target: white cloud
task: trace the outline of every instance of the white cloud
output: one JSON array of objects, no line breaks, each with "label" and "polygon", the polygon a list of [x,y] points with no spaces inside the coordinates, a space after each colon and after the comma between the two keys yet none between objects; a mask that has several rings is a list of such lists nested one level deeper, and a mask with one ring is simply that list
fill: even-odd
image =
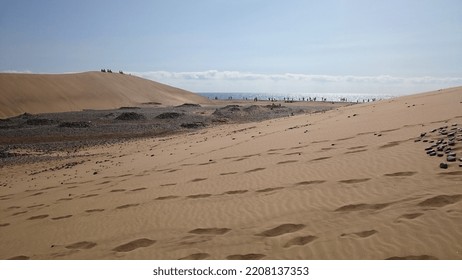
[{"label": "white cloud", "polygon": [[21,71],[13,70],[1,70],[0,73],[7,73],[22,74],[31,74],[32,72],[28,70]]},{"label": "white cloud", "polygon": [[399,77],[387,75],[369,76],[337,75],[317,75],[290,73],[278,74],[265,74],[248,72],[208,70],[207,71],[187,72],[154,71],[148,72],[132,72],[132,74],[140,76],[149,79],[198,92],[270,92],[289,93],[293,92],[346,93],[350,92],[365,93],[404,94],[426,91],[462,85],[462,77],[433,77],[429,76],[419,77]]}]

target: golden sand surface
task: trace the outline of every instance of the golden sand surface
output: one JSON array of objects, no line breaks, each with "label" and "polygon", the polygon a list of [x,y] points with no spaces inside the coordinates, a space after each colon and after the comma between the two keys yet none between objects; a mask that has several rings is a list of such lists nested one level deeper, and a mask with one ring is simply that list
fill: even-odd
[{"label": "golden sand surface", "polygon": [[[339,108],[324,113],[306,114],[246,124],[227,124],[170,136],[136,139],[108,145],[94,146],[77,151],[69,158],[0,167],[0,258],[33,259],[390,259],[462,259],[462,168],[459,160],[462,156],[462,87]],[[447,162],[448,154],[428,156],[425,149],[440,141],[453,141],[450,152],[456,153],[456,162]],[[439,168],[442,162],[448,163],[448,169]]]}]

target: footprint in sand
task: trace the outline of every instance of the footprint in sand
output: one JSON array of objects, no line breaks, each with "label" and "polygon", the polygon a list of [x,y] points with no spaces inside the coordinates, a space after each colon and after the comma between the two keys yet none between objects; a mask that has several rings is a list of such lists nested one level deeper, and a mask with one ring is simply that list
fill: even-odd
[{"label": "footprint in sand", "polygon": [[441,207],[452,204],[456,203],[461,200],[462,200],[462,195],[440,195],[425,200],[419,203],[418,206],[425,207]]},{"label": "footprint in sand", "polygon": [[116,207],[116,209],[124,209],[137,206],[140,204],[136,203],[134,204],[127,204]]},{"label": "footprint in sand", "polygon": [[321,158],[316,158],[311,160],[312,162],[315,161],[320,161],[332,158],[330,157],[319,157]]},{"label": "footprint in sand", "polygon": [[50,219],[54,220],[58,220],[65,219],[72,217],[74,215],[63,215],[65,216],[60,216],[52,218]]},{"label": "footprint in sand", "polygon": [[192,234],[207,235],[222,235],[227,233],[232,230],[228,228],[199,228],[195,229],[188,232]]},{"label": "footprint in sand", "polygon": [[411,171],[407,171],[405,172],[399,172],[384,174],[384,176],[393,177],[407,177],[412,176],[416,174],[417,174],[417,172]]},{"label": "footprint in sand", "polygon": [[65,246],[65,248],[70,249],[90,249],[96,246],[97,244],[93,242],[83,241],[79,242],[78,242]]},{"label": "footprint in sand", "polygon": [[250,253],[252,254],[242,254],[230,255],[225,258],[228,260],[259,260],[265,257],[267,255],[260,254],[256,254]]},{"label": "footprint in sand", "polygon": [[212,196],[211,194],[198,194],[194,195],[190,195],[186,197],[188,198],[195,199],[206,198]]},{"label": "footprint in sand", "polygon": [[272,149],[270,149],[266,152],[272,152],[285,150],[285,148],[276,148]]},{"label": "footprint in sand", "polygon": [[337,182],[348,184],[360,183],[365,182],[371,180],[371,178],[361,178],[357,179],[353,179],[341,180]]},{"label": "footprint in sand", "polygon": [[44,204],[39,204],[30,206],[26,207],[28,208],[31,209],[29,208],[34,208],[42,206],[44,206]]},{"label": "footprint in sand", "polygon": [[222,194],[230,194],[228,195],[240,194],[248,192],[248,190],[236,190],[232,191],[228,191]]},{"label": "footprint in sand", "polygon": [[254,169],[250,169],[252,170],[245,171],[245,173],[251,173],[261,171],[267,169],[265,168],[256,168]]},{"label": "footprint in sand", "polygon": [[446,176],[457,176],[462,175],[462,171],[454,171],[450,172],[445,172],[439,173],[439,175]]},{"label": "footprint in sand", "polygon": [[345,152],[345,154],[351,154],[364,152],[369,150],[365,149],[359,149],[361,150],[357,150],[349,151]]},{"label": "footprint in sand", "polygon": [[80,199],[87,198],[98,196],[98,194],[91,194],[83,196],[79,197],[82,198]]},{"label": "footprint in sand", "polygon": [[305,185],[320,184],[326,182],[325,180],[314,180],[310,181],[303,181],[296,184],[297,185],[302,186],[300,185]]},{"label": "footprint in sand", "polygon": [[36,193],[29,196],[36,196],[44,194],[44,192],[38,192]]},{"label": "footprint in sand", "polygon": [[45,214],[43,215],[41,215],[33,216],[27,219],[28,220],[34,220],[47,218],[49,215]]},{"label": "footprint in sand", "polygon": [[372,210],[380,210],[390,205],[392,203],[384,203],[380,204],[354,204],[346,205],[336,209],[335,211],[338,212],[349,212],[353,211]]},{"label": "footprint in sand", "polygon": [[386,144],[379,147],[379,148],[383,149],[381,148],[388,148],[396,146],[400,144],[402,142],[398,141],[394,141],[390,142]]},{"label": "footprint in sand", "polygon": [[170,183],[166,184],[162,184],[159,186],[163,187],[168,186],[174,186],[178,184],[176,183]]},{"label": "footprint in sand", "polygon": [[236,174],[239,172],[227,172],[225,173],[221,173],[219,174],[223,176],[228,175]]},{"label": "footprint in sand", "polygon": [[282,188],[284,187],[274,187],[272,188],[267,188],[254,191],[260,193],[275,191],[276,190],[284,189]]},{"label": "footprint in sand", "polygon": [[203,243],[207,242],[213,239],[213,237],[212,236],[200,235],[196,235],[194,236],[187,236],[182,239],[185,241],[182,241],[178,244],[183,245],[189,246],[191,245]]},{"label": "footprint in sand", "polygon": [[154,200],[166,200],[175,199],[179,197],[180,196],[176,196],[170,195],[172,196],[166,196],[158,197]]},{"label": "footprint in sand", "polygon": [[356,146],[348,148],[348,150],[353,150],[366,148],[368,146],[363,146],[365,145],[361,146]]},{"label": "footprint in sand", "polygon": [[299,161],[297,160],[289,160],[285,161],[282,161],[277,163],[278,165],[285,164],[294,163]]},{"label": "footprint in sand", "polygon": [[404,256],[402,257],[396,256],[385,259],[388,260],[437,260],[439,259],[435,257],[430,255],[420,255],[416,256],[414,255],[410,255],[408,256]]},{"label": "footprint in sand", "polygon": [[301,230],[301,229],[305,228],[305,224],[283,224],[276,227],[262,232],[256,235],[258,236],[271,237],[273,237],[294,232]]},{"label": "footprint in sand", "polygon": [[115,189],[113,190],[109,191],[111,192],[123,192],[127,190],[124,189]]},{"label": "footprint in sand", "polygon": [[100,183],[97,185],[102,185],[107,184],[112,182],[110,181],[104,181]]},{"label": "footprint in sand", "polygon": [[85,210],[85,212],[90,213],[98,212],[102,212],[106,210],[104,209],[88,209],[90,210]]},{"label": "footprint in sand", "polygon": [[316,236],[309,235],[307,236],[302,236],[296,237],[288,241],[283,247],[286,248],[293,246],[303,246],[314,241],[315,240],[319,238]]},{"label": "footprint in sand", "polygon": [[19,212],[13,213],[12,216],[14,216],[26,213],[29,211],[21,211]]},{"label": "footprint in sand", "polygon": [[291,152],[293,153],[289,153],[283,154],[286,156],[297,155],[301,155],[301,152]]},{"label": "footprint in sand", "polygon": [[20,255],[18,256],[12,257],[7,260],[28,260],[31,258],[28,256]]},{"label": "footprint in sand", "polygon": [[197,178],[190,181],[193,182],[198,182],[203,181],[209,179],[207,178]]},{"label": "footprint in sand", "polygon": [[129,191],[134,192],[145,190],[148,188],[142,187],[141,188],[137,188]]},{"label": "footprint in sand", "polygon": [[209,257],[210,255],[206,253],[194,253],[196,254],[192,254],[179,259],[180,260],[203,260]]},{"label": "footprint in sand", "polygon": [[144,247],[148,247],[154,244],[157,241],[145,238],[141,238],[141,239],[134,240],[130,242],[123,244],[113,249],[112,250],[112,251],[119,252],[127,252],[132,251],[136,249]]},{"label": "footprint in sand", "polygon": [[423,213],[410,213],[408,214],[404,214],[398,217],[397,219],[398,221],[396,222],[399,222],[399,219],[406,219],[411,220],[419,217],[423,215]]},{"label": "footprint in sand", "polygon": [[10,223],[2,223],[4,224],[0,224],[0,227],[5,227],[10,225]]},{"label": "footprint in sand", "polygon": [[375,230],[367,230],[369,231],[364,231],[353,233],[346,234],[344,233],[339,236],[344,237],[352,236],[354,237],[365,238],[371,236],[377,233],[379,233]]}]

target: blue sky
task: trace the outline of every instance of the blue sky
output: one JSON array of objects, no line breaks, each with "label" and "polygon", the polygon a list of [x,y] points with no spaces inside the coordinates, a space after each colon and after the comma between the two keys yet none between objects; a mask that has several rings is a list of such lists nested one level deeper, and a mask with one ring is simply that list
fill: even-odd
[{"label": "blue sky", "polygon": [[107,68],[122,70],[194,91],[260,91],[291,92],[353,92],[408,93],[462,85],[462,0],[383,1],[347,0],[314,1],[288,0],[283,1],[263,0],[199,0],[195,1],[177,0],[154,1],[82,0],[0,0],[0,71],[11,71],[41,73],[77,72]]}]

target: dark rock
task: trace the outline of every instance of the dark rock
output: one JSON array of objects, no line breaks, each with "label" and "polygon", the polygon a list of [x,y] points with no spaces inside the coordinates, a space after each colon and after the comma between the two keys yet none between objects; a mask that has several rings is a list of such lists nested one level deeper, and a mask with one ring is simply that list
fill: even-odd
[{"label": "dark rock", "polygon": [[241,106],[237,105],[228,105],[222,108],[223,109],[233,109],[238,108]]},{"label": "dark rock", "polygon": [[448,156],[447,159],[448,162],[455,162],[456,160],[457,159],[453,156]]},{"label": "dark rock", "polygon": [[91,122],[77,121],[79,122],[64,122],[59,124],[59,127],[66,128],[87,128],[91,126]]},{"label": "dark rock", "polygon": [[182,113],[172,112],[165,112],[167,113],[163,113],[155,117],[158,119],[174,119],[178,118],[183,115]]},{"label": "dark rock", "polygon": [[32,126],[41,125],[51,125],[56,123],[56,121],[54,120],[41,118],[38,118],[34,119],[28,119],[26,122],[27,125],[34,125]]},{"label": "dark rock", "polygon": [[439,167],[442,169],[447,169],[448,168],[448,164],[446,163],[440,163]]},{"label": "dark rock", "polygon": [[192,129],[198,128],[205,127],[205,124],[201,122],[196,122],[192,123],[183,123],[182,122],[181,127],[185,128]]},{"label": "dark rock", "polygon": [[439,157],[443,157],[445,155],[442,153],[438,153],[437,156]]},{"label": "dark rock", "polygon": [[127,121],[141,120],[145,119],[145,116],[141,114],[133,112],[125,112],[119,115],[119,116],[114,119],[118,120]]},{"label": "dark rock", "polygon": [[187,103],[185,103],[183,104],[175,107],[180,108],[190,108],[201,107],[201,105],[197,104]]},{"label": "dark rock", "polygon": [[134,110],[138,109],[142,109],[139,107],[120,107],[119,110],[127,110],[136,109]]},{"label": "dark rock", "polygon": [[422,137],[426,136],[426,133],[424,132],[420,134],[420,137]]},{"label": "dark rock", "polygon": [[248,113],[256,113],[261,112],[266,110],[266,108],[261,106],[256,105],[252,105],[250,106],[243,109],[243,110]]}]

